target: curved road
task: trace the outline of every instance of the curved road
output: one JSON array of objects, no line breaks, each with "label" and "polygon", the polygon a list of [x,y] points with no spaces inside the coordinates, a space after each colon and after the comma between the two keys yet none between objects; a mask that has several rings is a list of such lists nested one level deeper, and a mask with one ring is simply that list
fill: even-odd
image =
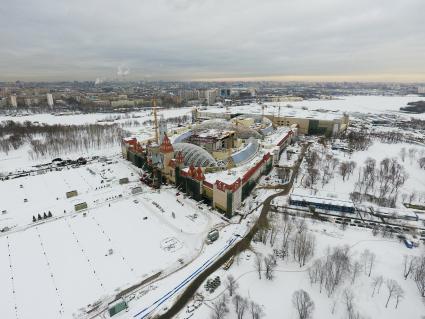
[{"label": "curved road", "polygon": [[282,191],[272,195],[265,199],[263,205],[260,215],[256,222],[248,233],[238,242],[229,249],[217,259],[198,273],[196,278],[188,284],[187,288],[181,294],[176,302],[164,314],[153,317],[156,319],[170,319],[180,312],[196,292],[205,280],[225,263],[229,258],[246,249],[250,245],[251,241],[258,229],[267,225],[268,221],[267,216],[273,199],[278,196],[287,195],[290,191],[305,153],[310,144],[308,144],[303,146],[299,159],[297,161],[290,179],[289,183],[283,186]]}]

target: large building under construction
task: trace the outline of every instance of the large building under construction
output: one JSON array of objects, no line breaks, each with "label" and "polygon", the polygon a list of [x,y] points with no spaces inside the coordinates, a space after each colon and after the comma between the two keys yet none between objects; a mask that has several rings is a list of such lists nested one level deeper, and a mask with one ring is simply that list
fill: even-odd
[{"label": "large building under construction", "polygon": [[229,218],[238,210],[244,200],[255,186],[259,178],[270,171],[282,151],[297,135],[296,127],[271,131],[272,137],[271,142],[260,147],[260,142],[263,137],[261,132],[272,125],[270,121],[259,121],[253,126],[254,120],[236,124],[225,120],[215,120],[202,123],[186,129],[182,132],[168,136],[166,129],[159,124],[155,125],[156,134],[154,139],[139,141],[135,138],[124,139],[122,146],[123,156],[141,169],[141,180],[154,187],[160,187],[162,183],[172,184],[196,200],[208,203],[214,208],[222,212]]},{"label": "large building under construction", "polygon": [[173,184],[179,189],[196,200],[207,202],[230,218],[237,211],[263,174],[267,174],[273,166],[278,166],[280,155],[285,147],[300,134],[318,134],[334,135],[346,129],[349,123],[348,116],[338,112],[298,109],[287,108],[283,110],[279,107],[255,104],[225,108],[210,108],[206,110],[192,109],[192,125],[171,132],[167,131],[166,123],[158,121],[155,105],[153,109],[155,137],[143,141],[132,138],[123,140],[123,156],[142,170],[142,181],[154,187],[159,187],[164,183]]}]

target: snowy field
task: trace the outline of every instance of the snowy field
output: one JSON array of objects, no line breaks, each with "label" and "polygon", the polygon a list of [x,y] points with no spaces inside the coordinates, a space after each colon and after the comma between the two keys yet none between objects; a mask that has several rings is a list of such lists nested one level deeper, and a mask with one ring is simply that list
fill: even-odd
[{"label": "snowy field", "polygon": [[[130,120],[148,120],[152,118],[151,112],[150,110],[131,112],[123,114],[124,113],[99,113],[77,114],[63,115],[59,116],[52,114],[36,114],[20,116],[0,116],[0,121],[13,120],[13,121],[22,122],[29,121],[50,124],[48,125],[59,124],[77,125],[92,124],[99,122],[103,122],[107,121],[121,123]],[[176,109],[159,109],[158,116],[162,115],[166,118],[182,116],[187,115],[191,113],[192,108],[178,108]]]},{"label": "snowy field", "polygon": [[[231,223],[225,222],[217,212],[182,195],[177,196],[174,187],[164,187],[158,192],[142,186],[142,193],[133,196],[132,189],[140,184],[137,169],[120,158],[120,147],[90,149],[85,152],[65,153],[62,157],[75,159],[81,156],[108,156],[108,162],[95,160],[84,166],[63,169],[0,182],[0,231],[0,263],[0,302],[2,311],[0,318],[107,318],[106,306],[120,291],[149,279],[149,281],[125,296],[130,309],[113,317],[119,319],[136,318],[141,319],[166,311],[193,279],[216,260],[246,233],[261,211],[261,203],[269,196],[279,191],[271,189],[257,189],[245,201],[240,213],[251,213],[239,224],[239,218],[233,218]],[[397,240],[373,235],[371,230],[352,227],[342,230],[338,224],[308,222],[308,234],[314,236],[315,252],[301,268],[291,254],[284,259],[278,258],[273,280],[259,279],[256,267],[256,255],[268,256],[281,248],[281,223],[275,244],[252,242],[251,249],[240,254],[228,271],[221,269],[212,276],[220,276],[223,284],[213,293],[207,292],[203,286],[197,291],[205,298],[204,302],[193,302],[175,318],[210,319],[211,308],[225,292],[226,275],[232,274],[237,280],[239,295],[252,301],[261,307],[265,318],[297,318],[291,299],[294,290],[303,289],[309,293],[315,304],[313,318],[347,318],[343,293],[346,288],[352,288],[356,309],[363,318],[423,318],[425,307],[411,278],[404,280],[402,266],[404,254],[418,256],[424,253],[424,246],[410,250]],[[356,162],[356,167],[344,178],[337,167],[324,184],[319,178],[313,188],[345,197],[354,190],[359,173],[367,158],[372,157],[378,163],[385,158],[395,158],[403,165],[408,177],[400,188],[396,206],[401,208],[403,202],[413,193],[417,194],[414,201],[425,201],[425,170],[419,168],[417,160],[425,154],[424,146],[404,143],[390,144],[375,141],[367,150],[350,153],[328,149],[324,151],[315,142],[312,147],[324,156],[329,153],[340,162]],[[365,248],[376,255],[376,261],[370,278],[363,269],[353,284],[348,276],[333,294],[320,293],[318,285],[310,283],[308,272],[315,260],[324,258],[327,248],[348,245],[351,261],[360,260]],[[333,110],[379,114],[401,114],[397,109],[421,98],[414,96],[397,97],[377,96],[349,96],[334,100],[290,102],[296,108],[306,106],[310,109],[324,108]],[[0,120],[31,121],[52,124],[125,123],[130,120],[142,122],[152,120],[151,111],[132,112],[129,117],[119,114],[82,114],[62,116],[43,114],[19,117],[0,117]],[[0,155],[0,173],[25,168],[53,160],[48,156],[34,160],[28,158],[29,147],[25,146],[16,151]],[[385,308],[388,293],[384,282],[379,292],[372,297],[372,279],[379,275],[396,280],[405,293],[396,310],[394,297]],[[128,131],[140,137],[150,137],[152,133],[150,125],[128,125]],[[283,153],[278,165],[291,166],[299,155],[299,146],[290,146],[294,154]],[[160,111],[167,118],[191,114],[189,108]],[[207,233],[213,228],[220,229],[220,238],[210,246],[205,244]],[[275,185],[281,182],[274,168],[271,175],[260,180],[260,185]],[[305,163],[296,181],[296,187],[312,192],[305,184]],[[233,303],[229,299],[227,319],[236,319]],[[74,205],[83,202],[88,204],[88,210],[75,212]],[[33,222],[33,218],[51,212],[52,217]],[[65,192],[78,190],[78,197],[67,198]],[[119,178],[129,177],[129,183],[120,185]],[[275,202],[287,203],[287,197],[278,197]],[[327,161],[324,157],[319,166],[320,173]],[[94,309],[90,316],[84,315],[88,309]]]},{"label": "snowy field", "polygon": [[[267,280],[263,272],[260,280],[256,265],[256,253],[263,257],[273,253],[273,249],[269,243],[265,244],[257,242],[252,246],[252,250],[247,250],[236,258],[229,270],[219,269],[210,278],[221,277],[221,285],[212,293],[206,290],[203,285],[197,292],[203,296],[204,302],[194,301],[189,303],[185,309],[180,312],[176,318],[181,319],[191,318],[196,319],[211,318],[213,305],[225,294],[227,295],[227,306],[229,311],[224,318],[229,319],[237,319],[234,305],[225,284],[229,274],[236,279],[238,287],[234,293],[261,306],[264,316],[259,317],[272,319],[279,318],[294,319],[299,318],[292,303],[292,294],[297,290],[302,289],[308,292],[314,303],[315,307],[312,318],[347,318],[346,307],[343,297],[343,291],[347,288],[353,292],[355,308],[363,318],[383,318],[394,319],[398,318],[421,319],[425,313],[425,305],[419,294],[415,284],[411,279],[405,280],[403,276],[403,255],[419,256],[423,252],[423,248],[412,250],[408,249],[397,240],[372,236],[370,230],[347,228],[344,232],[337,224],[325,223],[314,223],[308,222],[308,233],[315,236],[315,255],[307,262],[305,266],[301,267],[289,256],[284,260],[278,258],[273,280]],[[344,246],[349,246],[349,255],[353,261],[360,261],[362,252],[367,249],[376,256],[375,262],[370,276],[362,270],[352,284],[351,277],[347,277],[334,293],[329,298],[324,288],[320,294],[319,286],[310,284],[308,272],[314,261],[325,256],[327,247]],[[385,305],[389,294],[384,281],[380,290],[372,298],[373,288],[372,284],[373,278],[382,275],[384,280],[393,278],[401,286],[405,294],[395,309],[396,299],[392,297],[386,309]],[[252,318],[248,308],[243,318]],[[274,248],[280,248],[280,238],[278,237]]]},{"label": "snowy field", "polygon": [[[149,109],[145,111],[131,112],[126,114],[118,113],[102,113],[80,114],[66,115],[56,116],[52,114],[39,114],[20,116],[0,116],[0,122],[11,120],[17,122],[31,121],[51,125],[57,124],[68,125],[102,124],[109,125],[114,123],[120,125],[125,131],[141,140],[152,138],[153,134],[151,125],[143,123],[153,119],[152,113]],[[0,152],[0,172],[9,171],[26,168],[32,165],[43,163],[50,160],[54,157],[64,157],[76,159],[81,156],[87,157],[97,155],[111,156],[120,152],[120,146],[118,143],[115,148],[108,145],[100,144],[88,149],[82,149],[71,152],[61,152],[53,154],[49,154],[35,158],[31,158],[31,146],[26,142],[23,146],[15,150],[11,149],[8,153]],[[190,116],[191,112],[191,108],[180,108],[178,109],[166,109],[158,111],[158,117],[166,119],[184,116]],[[177,125],[170,123],[167,128],[170,130]]]},{"label": "snowy field", "polygon": [[[81,309],[100,300],[108,300],[121,290],[137,283],[159,272],[171,273],[196,257],[202,248],[206,234],[213,225],[222,222],[218,217],[197,206],[195,202],[181,197],[177,203],[175,192],[171,189],[162,189],[161,193],[153,192],[146,188],[140,195],[131,195],[131,188],[139,184],[133,170],[124,161],[111,164],[94,163],[83,167],[50,172],[40,175],[19,178],[0,182],[1,193],[16,194],[2,198],[1,209],[8,211],[0,217],[0,229],[7,225],[11,230],[0,234],[0,255],[7,258],[0,258],[0,299],[2,303],[2,318],[70,318]],[[32,223],[32,216],[49,211],[53,217]],[[74,212],[74,203],[87,202],[89,208],[83,212]],[[79,196],[67,199],[64,192],[77,189]],[[129,177],[130,184],[119,185],[118,178]]]},{"label": "snowy field", "polygon": [[[404,143],[390,144],[374,141],[372,145],[366,150],[349,153],[336,150],[331,150],[329,145],[326,149],[321,145],[317,144],[309,149],[314,150],[321,154],[331,154],[333,158],[338,160],[338,164],[333,172],[329,171],[329,176],[326,182],[322,182],[325,177],[323,165],[327,165],[331,160],[319,162],[317,167],[320,173],[317,181],[313,187],[306,186],[306,182],[308,178],[307,168],[305,162],[301,172],[296,180],[296,188],[305,188],[307,193],[314,195],[318,192],[323,196],[328,196],[325,194],[331,194],[331,197],[335,196],[342,199],[348,199],[350,193],[355,191],[360,172],[364,167],[367,159],[375,159],[377,167],[383,159],[396,159],[406,173],[406,179],[403,185],[399,186],[396,207],[403,208],[403,203],[407,202],[411,195],[415,193],[413,201],[425,203],[425,170],[419,167],[418,159],[425,156],[425,146]],[[354,162],[355,166],[352,172],[343,177],[340,171],[340,165],[345,162]]]},{"label": "snowy field", "polygon": [[413,117],[425,119],[425,114],[407,114],[399,112],[401,107],[406,106],[408,102],[413,102],[421,100],[424,98],[416,95],[398,96],[362,96],[357,95],[353,96],[345,96],[337,97],[332,100],[307,100],[301,101],[281,102],[267,103],[271,105],[282,106],[291,105],[297,108],[306,107],[311,110],[322,109],[352,113],[369,113],[371,114],[392,113],[409,118]]}]

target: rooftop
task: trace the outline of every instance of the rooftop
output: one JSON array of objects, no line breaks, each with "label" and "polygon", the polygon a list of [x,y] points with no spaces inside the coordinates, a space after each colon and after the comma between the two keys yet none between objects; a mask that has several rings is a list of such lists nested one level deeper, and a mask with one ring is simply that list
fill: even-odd
[{"label": "rooftop", "polygon": [[[307,118],[321,120],[335,120],[340,119],[343,115],[343,113],[339,111],[322,109],[308,109],[305,107],[276,106],[278,105],[266,104],[268,105],[264,105],[264,115],[270,115],[284,117],[303,118]],[[223,108],[214,107],[210,107],[206,110],[200,112],[215,113],[221,113],[234,115],[236,114],[261,115],[263,111],[262,109],[262,105],[255,103],[247,105],[241,105],[228,107],[228,110],[224,110]]]}]

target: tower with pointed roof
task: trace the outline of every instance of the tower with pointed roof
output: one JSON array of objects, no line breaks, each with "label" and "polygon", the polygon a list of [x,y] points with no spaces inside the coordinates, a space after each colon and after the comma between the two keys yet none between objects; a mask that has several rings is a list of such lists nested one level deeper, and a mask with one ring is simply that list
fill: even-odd
[{"label": "tower with pointed roof", "polygon": [[165,132],[159,148],[162,158],[163,168],[162,166],[163,176],[170,182],[175,182],[175,166],[176,162],[174,159],[174,150],[172,145],[166,133]]}]

